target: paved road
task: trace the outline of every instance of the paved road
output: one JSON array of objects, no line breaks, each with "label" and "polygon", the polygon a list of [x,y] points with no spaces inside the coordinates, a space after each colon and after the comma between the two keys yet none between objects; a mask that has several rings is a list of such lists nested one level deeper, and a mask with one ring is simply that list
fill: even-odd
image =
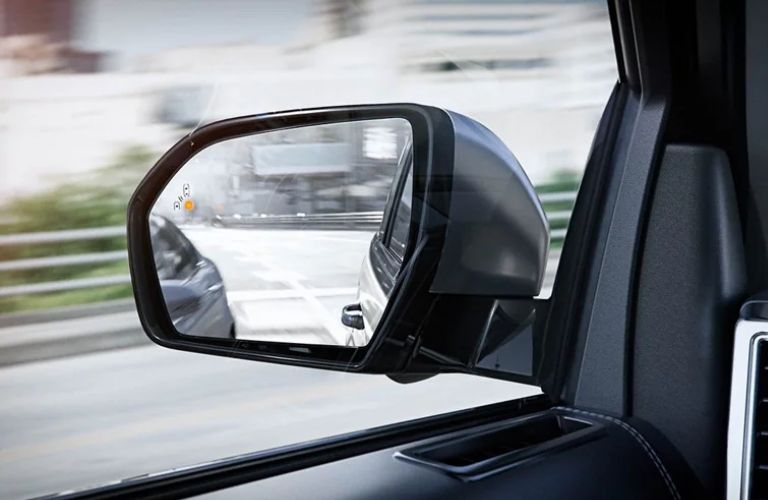
[{"label": "paved road", "polygon": [[459,375],[443,375],[413,385],[399,385],[383,377],[326,372],[170,351],[154,345],[0,368],[0,498],[21,498],[90,485],[102,482],[397,421],[534,394],[537,389],[517,384]]}]

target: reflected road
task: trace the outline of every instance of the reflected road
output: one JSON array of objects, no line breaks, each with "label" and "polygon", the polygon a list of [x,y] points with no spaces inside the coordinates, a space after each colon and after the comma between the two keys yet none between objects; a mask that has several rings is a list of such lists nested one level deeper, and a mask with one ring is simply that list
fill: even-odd
[{"label": "reflected road", "polygon": [[373,235],[371,231],[293,230],[262,230],[201,227],[181,227],[184,233],[204,256],[210,259],[217,265],[224,281],[232,313],[235,318],[238,338],[288,342],[345,345],[347,330],[340,322],[341,308],[355,300],[360,267]]}]

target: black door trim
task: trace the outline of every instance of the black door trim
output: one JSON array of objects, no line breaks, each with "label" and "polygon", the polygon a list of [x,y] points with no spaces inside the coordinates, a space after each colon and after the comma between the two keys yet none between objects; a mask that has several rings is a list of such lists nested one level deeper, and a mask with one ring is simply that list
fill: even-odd
[{"label": "black door trim", "polygon": [[544,394],[530,397],[437,415],[311,441],[218,460],[198,465],[135,477],[87,490],[65,493],[43,498],[72,499],[121,499],[125,498],[162,499],[185,498],[340,460],[499,420],[542,411],[552,406],[551,400]]}]

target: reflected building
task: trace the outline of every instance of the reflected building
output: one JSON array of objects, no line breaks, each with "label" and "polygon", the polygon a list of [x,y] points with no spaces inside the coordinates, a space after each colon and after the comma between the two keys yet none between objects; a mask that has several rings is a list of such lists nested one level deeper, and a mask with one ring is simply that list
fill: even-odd
[{"label": "reflected building", "polygon": [[227,198],[216,207],[217,215],[245,214],[250,215],[286,215],[382,211],[395,174],[396,165],[410,134],[409,128],[398,120],[387,120],[380,123],[373,121],[358,125],[340,124],[307,128],[303,137],[300,129],[292,129],[283,134],[273,133],[254,137],[249,146],[237,154],[241,161],[228,165]]}]

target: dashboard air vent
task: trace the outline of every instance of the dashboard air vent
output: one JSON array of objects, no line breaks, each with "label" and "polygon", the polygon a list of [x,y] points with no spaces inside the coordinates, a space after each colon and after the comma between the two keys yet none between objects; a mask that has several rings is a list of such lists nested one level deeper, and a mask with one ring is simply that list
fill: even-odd
[{"label": "dashboard air vent", "polygon": [[754,380],[755,404],[752,410],[754,414],[752,439],[751,472],[752,476],[750,498],[755,499],[768,499],[768,343],[764,340],[760,340],[757,345],[756,368],[756,376]]}]

